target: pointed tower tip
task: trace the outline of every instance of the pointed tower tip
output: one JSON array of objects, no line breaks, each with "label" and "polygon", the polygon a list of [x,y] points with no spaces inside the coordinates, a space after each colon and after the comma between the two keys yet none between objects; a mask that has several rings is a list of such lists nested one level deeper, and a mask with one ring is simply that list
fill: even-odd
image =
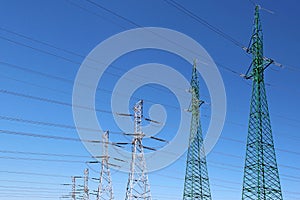
[{"label": "pointed tower tip", "polygon": [[260,8],[261,8],[260,5],[256,4],[255,7],[255,11],[258,12],[259,12]]},{"label": "pointed tower tip", "polygon": [[196,68],[197,63],[197,59],[195,58],[193,61],[193,67]]}]

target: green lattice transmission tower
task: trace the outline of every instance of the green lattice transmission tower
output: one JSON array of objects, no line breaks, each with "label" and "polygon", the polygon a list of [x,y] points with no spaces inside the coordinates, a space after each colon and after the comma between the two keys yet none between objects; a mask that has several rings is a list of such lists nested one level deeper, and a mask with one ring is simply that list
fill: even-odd
[{"label": "green lattice transmission tower", "polygon": [[263,37],[261,24],[259,16],[259,6],[256,6],[255,11],[254,30],[248,50],[253,56],[252,64],[245,76],[248,79],[252,79],[253,82],[252,87],[252,93],[250,109],[250,114],[248,132],[246,155],[243,184],[242,200],[283,200],[282,195],[278,171],[272,134],[269,114],[264,81],[264,71],[273,61],[263,56]]},{"label": "green lattice transmission tower", "polygon": [[191,86],[190,91],[192,94],[192,101],[190,109],[192,113],[191,125],[190,130],[190,138],[188,152],[187,156],[186,171],[185,179],[184,188],[183,200],[193,200],[197,199],[202,200],[211,200],[211,196],[207,169],[206,158],[204,149],[203,144],[202,129],[201,131],[200,114],[199,109],[203,102],[199,97],[199,84],[197,71],[196,67],[196,63],[194,62],[192,74]]}]

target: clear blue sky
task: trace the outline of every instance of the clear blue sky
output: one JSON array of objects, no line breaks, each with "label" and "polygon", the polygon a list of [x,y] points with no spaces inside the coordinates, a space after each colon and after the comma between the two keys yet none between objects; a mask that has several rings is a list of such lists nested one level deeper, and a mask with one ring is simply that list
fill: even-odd
[{"label": "clear blue sky", "polygon": [[[83,59],[94,47],[107,38],[122,31],[137,27],[83,0],[59,0],[47,1],[29,0],[25,1],[3,0],[0,4],[0,67],[1,91],[5,90],[68,103],[72,103],[72,95],[73,81]],[[245,73],[251,61],[242,49],[161,0],[147,1],[106,1],[94,0],[99,4],[140,25],[170,28],[186,34],[202,44],[217,63],[225,84],[228,106],[226,121],[222,135],[214,149],[208,156],[208,168],[213,199],[241,199],[241,193],[249,106],[251,91],[250,83],[224,67],[236,72]],[[286,1],[256,1],[264,8],[274,12],[261,11],[264,34],[264,51],[266,56],[274,59],[286,67],[282,69],[275,66],[268,68],[265,77],[269,107],[284,200],[300,199],[300,166],[299,105],[300,89],[298,88],[300,71],[299,62],[299,47],[300,23],[299,2],[295,0]],[[56,199],[72,190],[70,186],[62,186],[63,183],[71,183],[71,175],[82,175],[90,154],[80,142],[15,135],[1,132],[0,149],[0,199],[11,200],[24,199]],[[75,129],[12,121],[7,117],[74,126],[71,107],[25,97],[2,93],[0,94],[1,110],[0,130],[48,135],[79,138]],[[181,2],[183,6],[245,45],[249,42],[252,30],[254,7],[249,0],[236,0],[220,1],[212,0]],[[167,53],[153,50],[147,50],[130,53],[118,59],[114,64],[123,69],[109,68],[99,87],[111,91],[119,76],[137,65],[152,62],[170,65],[180,72],[189,80],[191,75],[191,66],[182,60]],[[182,199],[185,159],[185,154],[181,159],[165,169],[149,174],[153,199]],[[135,93],[136,97],[147,99],[145,105],[146,113],[151,101],[179,107],[174,96],[165,88],[154,89],[143,87]],[[113,185],[116,199],[124,199],[128,174],[112,170]],[[96,96],[96,105],[98,109],[110,110],[110,93],[99,90]],[[105,128],[114,131],[119,131],[110,114],[101,113],[98,118],[105,122]],[[159,136],[172,140],[172,133],[177,128],[176,123],[168,120],[166,126]],[[203,132],[206,132],[211,108],[206,104],[202,109]],[[209,94],[201,79],[201,97],[209,102]],[[112,141],[129,141],[127,137],[111,134]],[[91,177],[97,177],[100,166],[92,164]],[[28,154],[35,153],[74,155],[65,157]],[[166,106],[167,113],[177,115],[179,110]],[[163,144],[157,142],[145,141],[148,145],[158,147]],[[97,183],[90,182],[91,190],[96,189]],[[81,161],[69,163],[56,160]]]}]

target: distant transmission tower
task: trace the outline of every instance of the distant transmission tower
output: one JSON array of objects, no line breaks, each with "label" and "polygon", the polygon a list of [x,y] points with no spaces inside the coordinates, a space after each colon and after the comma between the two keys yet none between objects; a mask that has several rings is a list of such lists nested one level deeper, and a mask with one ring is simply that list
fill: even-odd
[{"label": "distant transmission tower", "polygon": [[100,177],[98,189],[97,194],[97,200],[112,200],[114,199],[113,192],[111,176],[109,166],[109,159],[108,148],[109,136],[109,132],[107,131],[103,134],[102,139],[103,137],[103,150],[104,154],[102,158],[101,167]]},{"label": "distant transmission tower", "polygon": [[[255,11],[254,29],[253,32],[250,45],[247,52],[252,53],[253,57],[252,64],[245,76],[248,79],[252,78],[253,82],[252,87],[252,95],[250,108],[250,112],[247,144],[243,183],[242,200],[283,200],[281,189],[277,165],[271,127],[267,101],[264,80],[264,71],[269,65],[273,63],[273,60],[263,57],[263,37],[262,28],[259,15],[259,6],[256,6]],[[249,72],[252,66],[252,70],[249,74]]]},{"label": "distant transmission tower", "polygon": [[[72,185],[71,183],[72,187],[71,198],[72,200],[76,200],[77,199],[76,195],[78,192],[76,189],[76,179],[81,178],[83,177],[81,176],[74,176],[70,177],[72,178]],[[71,185],[69,184],[62,184],[65,185]],[[70,195],[67,196],[63,198],[66,198]]]},{"label": "distant transmission tower", "polygon": [[76,200],[76,177],[74,176],[72,176],[72,200]]},{"label": "distant transmission tower", "polygon": [[194,61],[191,84],[190,92],[192,93],[192,102],[190,110],[192,112],[192,116],[190,130],[190,135],[186,166],[186,171],[184,187],[183,200],[193,200],[197,199],[202,200],[211,200],[211,195],[209,183],[209,179],[207,170],[207,166],[205,153],[203,145],[203,139],[200,120],[200,114],[199,109],[203,102],[199,97],[199,84],[197,71],[196,66],[196,62]]},{"label": "distant transmission tower", "polygon": [[143,114],[143,100],[140,100],[134,107],[134,132],[133,136],[134,138],[132,142],[132,157],[129,176],[126,192],[125,200],[151,200],[150,186],[148,181],[148,177],[146,167],[146,163],[144,155],[144,148],[142,144],[142,140],[144,135],[141,129],[141,126]]},{"label": "distant transmission tower", "polygon": [[89,174],[89,169],[85,169],[84,174],[84,191],[83,200],[89,200],[89,190],[88,186]]}]

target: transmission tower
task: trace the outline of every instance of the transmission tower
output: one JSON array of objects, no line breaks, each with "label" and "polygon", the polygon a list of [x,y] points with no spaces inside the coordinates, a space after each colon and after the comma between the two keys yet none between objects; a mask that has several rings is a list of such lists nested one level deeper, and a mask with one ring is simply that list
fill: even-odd
[{"label": "transmission tower", "polygon": [[72,178],[72,200],[76,200],[76,178],[74,175]]},{"label": "transmission tower", "polygon": [[142,144],[142,140],[144,135],[141,129],[141,126],[143,114],[143,100],[140,100],[134,107],[134,131],[132,145],[132,157],[129,176],[126,192],[125,200],[151,200],[150,186],[148,181],[148,177],[146,167],[146,163],[144,155],[144,148]]},{"label": "transmission tower", "polygon": [[204,103],[199,97],[199,84],[197,71],[196,66],[196,62],[194,61],[191,84],[190,92],[192,93],[192,102],[191,106],[189,110],[192,114],[190,130],[189,146],[188,150],[186,166],[186,171],[184,187],[183,200],[193,200],[197,199],[206,200],[211,200],[211,196],[207,168],[206,158],[204,149],[203,144],[203,139],[200,120],[200,114],[199,110],[200,106]]},{"label": "transmission tower", "polygon": [[[76,195],[78,192],[76,188],[76,179],[81,178],[83,177],[81,176],[73,176],[71,177],[72,179],[72,184],[62,184],[65,185],[71,185],[72,187],[71,198],[72,200],[76,200],[77,196],[76,198]],[[67,197],[70,195],[65,196]]]},{"label": "transmission tower", "polygon": [[253,82],[252,87],[252,95],[251,100],[248,133],[244,173],[242,197],[243,200],[283,200],[282,195],[278,171],[273,140],[269,114],[265,88],[264,79],[264,71],[269,65],[273,63],[273,60],[263,57],[263,37],[262,28],[259,15],[259,6],[256,6],[255,11],[254,28],[248,52],[253,55],[253,59],[252,64],[246,73],[245,78],[249,79],[251,78]]},{"label": "transmission tower", "polygon": [[100,177],[98,189],[97,194],[97,200],[112,200],[114,199],[113,192],[112,183],[109,166],[109,159],[108,148],[109,136],[109,132],[107,131],[102,135],[103,141],[103,150],[104,154],[102,158],[101,167]]},{"label": "transmission tower", "polygon": [[85,169],[84,172],[84,191],[83,200],[89,200],[89,190],[88,186],[89,174],[89,169]]}]

